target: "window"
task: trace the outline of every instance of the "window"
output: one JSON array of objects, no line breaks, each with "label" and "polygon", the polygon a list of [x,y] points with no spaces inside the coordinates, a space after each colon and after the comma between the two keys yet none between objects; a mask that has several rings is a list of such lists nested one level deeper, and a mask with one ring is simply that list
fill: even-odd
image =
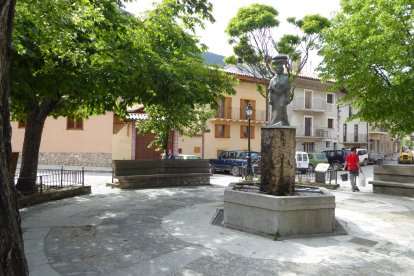
[{"label": "window", "polygon": [[331,142],[330,141],[326,141],[326,148],[330,148],[331,146]]},{"label": "window", "polygon": [[343,142],[347,142],[347,124],[344,124],[343,127]]},{"label": "window", "polygon": [[303,145],[303,151],[308,152],[314,152],[315,150],[315,143],[313,142],[305,142],[301,145]]},{"label": "window", "polygon": [[81,119],[77,119],[73,120],[69,118],[67,118],[67,130],[83,130],[83,120]]},{"label": "window", "polygon": [[240,99],[240,119],[242,120],[246,120],[248,119],[246,113],[246,109],[249,103],[253,109],[252,113],[250,117],[251,120],[255,120],[255,116],[256,110],[255,105],[256,101],[252,100],[242,99]]},{"label": "window", "polygon": [[334,127],[334,119],[330,118],[328,118],[328,124],[327,124],[329,129],[335,128]]},{"label": "window", "polygon": [[334,94],[328,93],[327,96],[326,100],[328,104],[334,104]]},{"label": "window", "polygon": [[215,137],[218,138],[230,138],[230,127],[229,125],[217,124],[215,126]]},{"label": "window", "polygon": [[232,104],[231,98],[227,97],[223,98],[220,98],[218,104],[219,102],[219,110],[217,110],[216,117],[217,118],[225,118],[229,119],[231,118]]},{"label": "window", "polygon": [[304,92],[305,108],[306,109],[312,109],[312,92],[314,91],[309,90],[305,90]]},{"label": "window", "polygon": [[349,117],[351,117],[353,113],[352,110],[351,106],[349,106]]},{"label": "window", "polygon": [[[240,129],[240,138],[248,138],[248,126],[241,126]],[[252,126],[250,128],[250,137],[251,139],[255,138],[255,128],[256,127]]]},{"label": "window", "polygon": [[198,154],[201,153],[201,147],[194,147],[194,153]]},{"label": "window", "polygon": [[356,123],[354,126],[354,142],[358,142],[358,126]]}]

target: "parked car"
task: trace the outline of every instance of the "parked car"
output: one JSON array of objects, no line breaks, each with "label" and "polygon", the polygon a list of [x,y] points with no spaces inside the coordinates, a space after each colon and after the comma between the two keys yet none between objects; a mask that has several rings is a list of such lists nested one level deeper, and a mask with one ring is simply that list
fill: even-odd
[{"label": "parked car", "polygon": [[384,158],[384,154],[376,152],[368,152],[368,163],[371,164],[376,164],[377,162],[379,163],[383,161],[385,157]]},{"label": "parked car", "polygon": [[398,164],[412,164],[414,163],[413,152],[412,148],[405,146],[403,146],[400,151],[398,162]]},{"label": "parked car", "polygon": [[297,150],[295,155],[296,165],[296,170],[297,170],[303,173],[306,173],[308,169],[309,164],[309,160],[308,155],[306,152],[298,151]]},{"label": "parked car", "polygon": [[191,159],[201,159],[201,157],[197,155],[190,155],[180,154],[176,156],[176,159],[186,159],[184,160]]},{"label": "parked car", "polygon": [[[243,168],[246,167],[247,162],[247,158],[248,150],[226,150],[221,153],[217,159],[209,159],[212,173],[217,172],[215,171],[231,172],[232,175],[236,176],[240,176]],[[260,152],[250,151],[253,171],[254,170],[259,167],[258,163],[260,159]]]},{"label": "parked car", "polygon": [[329,165],[329,162],[327,158],[325,153],[321,152],[310,152],[312,153],[308,153],[309,160],[308,171],[310,172],[314,172],[315,167],[320,163],[328,163]]},{"label": "parked car", "polygon": [[346,160],[345,159],[346,155],[351,151],[349,150],[343,149],[345,150],[337,149],[339,150],[325,150],[321,152],[325,153],[327,160],[328,158],[329,163],[335,171],[336,170],[341,170]]}]

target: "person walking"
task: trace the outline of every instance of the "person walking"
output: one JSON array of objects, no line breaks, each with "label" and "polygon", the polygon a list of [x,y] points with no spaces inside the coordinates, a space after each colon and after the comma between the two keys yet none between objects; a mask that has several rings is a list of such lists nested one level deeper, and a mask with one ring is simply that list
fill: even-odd
[{"label": "person walking", "polygon": [[362,172],[361,168],[359,164],[359,158],[356,152],[356,147],[352,147],[350,153],[346,155],[346,161],[344,164],[344,170],[348,169],[349,173],[349,176],[353,192],[358,191],[359,191],[359,189],[356,184],[356,178],[359,174],[359,172]]}]

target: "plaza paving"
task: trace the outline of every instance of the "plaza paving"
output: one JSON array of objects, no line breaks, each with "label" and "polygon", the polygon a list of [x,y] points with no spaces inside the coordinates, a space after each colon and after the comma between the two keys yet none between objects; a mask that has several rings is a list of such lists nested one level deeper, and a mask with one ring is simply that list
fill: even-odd
[{"label": "plaza paving", "polygon": [[[341,183],[341,187],[333,192],[336,198],[336,218],[348,234],[322,237],[290,239],[279,241],[240,232],[210,224],[217,209],[223,207],[223,192],[228,183],[240,179],[232,176],[215,174],[211,179],[211,186],[200,187],[141,190],[123,190],[107,188],[104,183],[111,181],[111,174],[91,174],[86,176],[86,182],[92,185],[93,194],[46,203],[21,210],[26,255],[29,265],[30,275],[48,276],[53,275],[414,275],[414,198],[373,194],[371,184],[361,188],[361,192],[352,192],[348,183]],[[373,170],[371,165],[364,170]]]}]

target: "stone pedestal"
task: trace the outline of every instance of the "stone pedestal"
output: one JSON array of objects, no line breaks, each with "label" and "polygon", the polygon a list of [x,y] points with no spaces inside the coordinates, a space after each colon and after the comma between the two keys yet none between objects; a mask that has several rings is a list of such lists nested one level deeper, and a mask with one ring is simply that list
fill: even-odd
[{"label": "stone pedestal", "polygon": [[261,183],[260,190],[269,194],[281,196],[294,195],[295,175],[296,163],[295,159],[296,143],[296,128],[289,126],[262,126],[261,131]]}]

